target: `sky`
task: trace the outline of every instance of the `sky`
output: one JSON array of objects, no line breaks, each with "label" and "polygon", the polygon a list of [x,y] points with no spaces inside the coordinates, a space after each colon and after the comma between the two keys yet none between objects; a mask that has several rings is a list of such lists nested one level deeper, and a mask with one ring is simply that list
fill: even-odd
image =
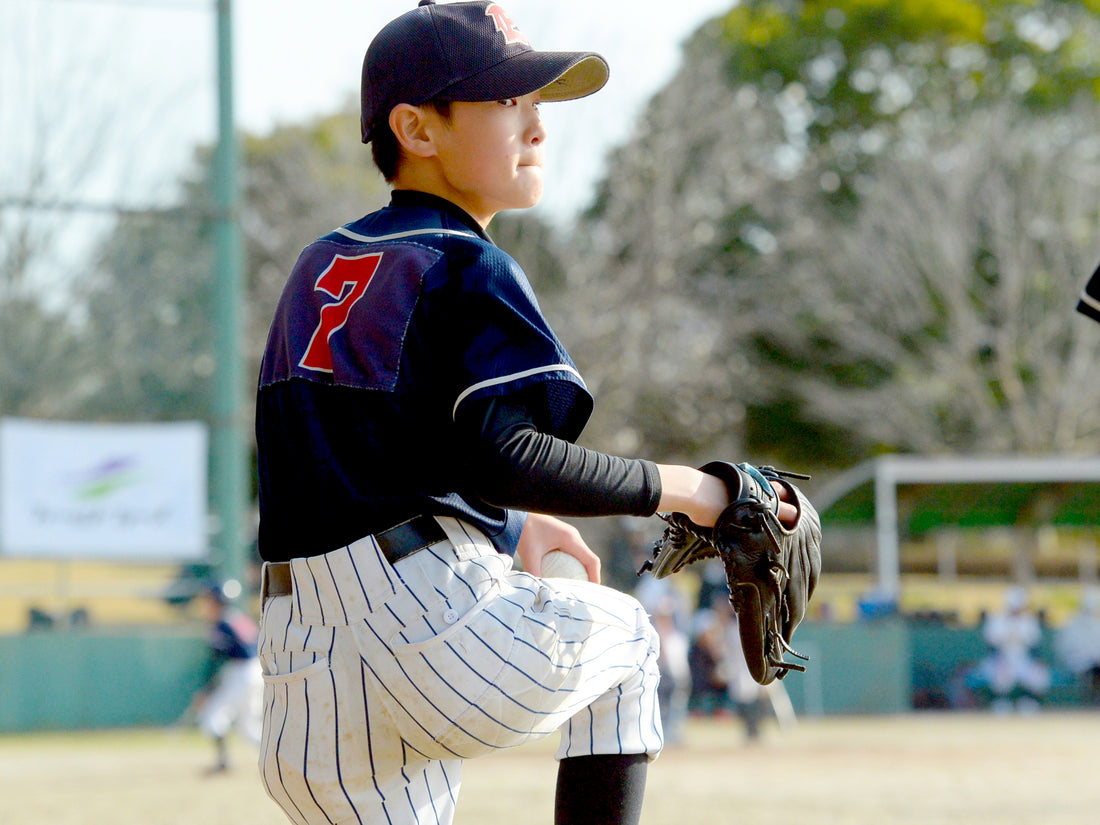
[{"label": "sky", "polygon": [[[216,135],[215,0],[0,0],[0,204],[30,195],[38,199],[139,208],[171,202],[197,146],[210,144]],[[538,50],[599,51],[612,67],[608,84],[589,99],[544,105],[543,116],[548,132],[545,194],[538,210],[544,217],[566,220],[589,203],[614,148],[628,141],[645,102],[668,81],[680,62],[682,44],[702,23],[734,5],[735,0],[502,0],[502,4]],[[337,110],[358,96],[362,57],[372,37],[387,22],[415,6],[416,0],[233,0],[234,98],[238,128],[263,136],[279,125],[299,123]],[[65,220],[81,220],[76,211]]]},{"label": "sky", "polygon": [[[627,139],[645,101],[668,80],[679,63],[681,43],[706,20],[733,6],[735,0],[502,0],[502,5],[538,50],[599,51],[612,66],[608,84],[592,98],[543,106],[543,116],[550,134],[547,149],[547,182],[542,208],[554,216],[564,216],[585,205],[605,167],[607,153]],[[392,19],[413,7],[416,0],[236,0],[238,113],[242,126],[262,132],[276,124],[335,109],[358,91],[363,54],[373,34]]]}]

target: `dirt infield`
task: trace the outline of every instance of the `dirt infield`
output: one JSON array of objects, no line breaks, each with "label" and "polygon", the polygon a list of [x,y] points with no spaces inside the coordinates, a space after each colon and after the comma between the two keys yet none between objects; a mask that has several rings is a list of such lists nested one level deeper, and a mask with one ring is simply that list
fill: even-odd
[{"label": "dirt infield", "polygon": [[[651,768],[643,825],[721,825],[725,823],[843,825],[1090,825],[1100,821],[1100,784],[1096,778],[1100,738],[1100,713],[1049,714],[1028,717],[946,714],[801,720],[792,730],[766,726],[761,742],[748,745],[736,721],[695,721],[689,726],[685,744],[668,749]],[[266,797],[254,773],[255,752],[239,742],[234,745],[235,770],[210,778],[201,773],[212,757],[211,747],[195,731],[154,731],[0,736],[0,825],[282,825],[287,821]],[[551,822],[555,741],[548,741],[467,763],[456,825],[524,825]]]}]

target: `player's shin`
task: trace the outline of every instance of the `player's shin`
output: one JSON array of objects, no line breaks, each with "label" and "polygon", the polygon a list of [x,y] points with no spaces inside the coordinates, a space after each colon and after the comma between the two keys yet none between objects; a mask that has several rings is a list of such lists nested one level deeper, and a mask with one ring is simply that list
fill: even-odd
[{"label": "player's shin", "polygon": [[559,762],[555,806],[555,825],[637,825],[640,819],[649,758],[646,754],[603,754],[565,758]]}]

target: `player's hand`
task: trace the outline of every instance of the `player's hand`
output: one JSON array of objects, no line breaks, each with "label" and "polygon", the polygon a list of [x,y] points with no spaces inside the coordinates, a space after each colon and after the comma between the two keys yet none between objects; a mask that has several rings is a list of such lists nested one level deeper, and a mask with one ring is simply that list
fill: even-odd
[{"label": "player's hand", "polygon": [[[679,465],[658,465],[662,486],[662,494],[658,509],[663,512],[683,512],[696,524],[705,527],[713,527],[716,520],[730,503],[729,492],[724,482],[719,478],[690,467]],[[780,500],[777,516],[782,524],[792,529],[798,523],[798,509],[793,503],[792,493],[781,483],[772,481],[772,486]]]},{"label": "player's hand", "polygon": [[797,526],[799,515],[799,511],[796,505],[792,502],[796,500],[794,495],[788,488],[788,487],[777,481],[771,481],[770,483],[780,500],[777,515],[779,520],[785,527],[792,529]]},{"label": "player's hand", "polygon": [[723,481],[717,477],[683,465],[659,465],[658,470],[660,475],[662,491],[658,509],[662,512],[682,512],[694,523],[703,527],[713,527],[716,520],[730,502],[728,489]]},{"label": "player's hand", "polygon": [[591,582],[601,583],[601,560],[588,546],[574,526],[554,517],[542,514],[531,513],[528,516],[517,546],[517,553],[525,571],[535,576],[542,576],[542,560],[547,553],[556,550],[562,551],[578,559],[583,564]]}]

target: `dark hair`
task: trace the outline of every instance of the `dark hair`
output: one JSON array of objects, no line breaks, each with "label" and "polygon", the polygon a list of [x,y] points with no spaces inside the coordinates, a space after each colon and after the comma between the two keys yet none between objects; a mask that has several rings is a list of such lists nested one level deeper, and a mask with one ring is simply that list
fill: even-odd
[{"label": "dark hair", "polygon": [[[387,121],[383,126],[374,129],[371,140],[371,150],[373,161],[387,182],[392,182],[397,174],[401,156],[400,146],[394,134]],[[451,101],[433,99],[423,105],[432,107],[444,120],[449,120],[451,115]]]}]

